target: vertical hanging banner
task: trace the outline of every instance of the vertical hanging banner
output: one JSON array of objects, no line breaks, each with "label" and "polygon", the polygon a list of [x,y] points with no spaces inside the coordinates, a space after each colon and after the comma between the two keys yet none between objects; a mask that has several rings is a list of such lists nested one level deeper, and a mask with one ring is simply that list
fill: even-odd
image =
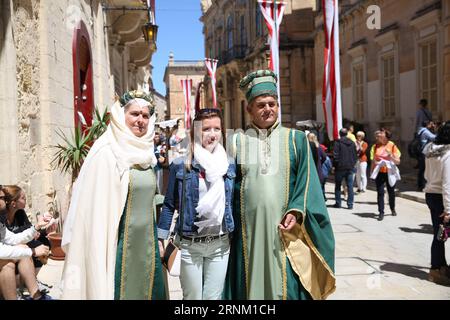
[{"label": "vertical hanging banner", "polygon": [[208,71],[208,73],[211,79],[212,91],[213,107],[217,109],[217,102],[216,83],[216,72],[217,68],[218,60],[206,58],[205,60],[205,64]]},{"label": "vertical hanging banner", "polygon": [[149,15],[150,15],[149,18],[151,23],[156,24],[155,13],[155,0],[147,0],[147,7],[150,8]]},{"label": "vertical hanging banner", "polygon": [[279,110],[279,121],[282,122],[281,115],[281,99],[280,88],[279,65],[279,37],[280,31],[279,31],[283,16],[286,5],[283,1],[259,0],[258,2],[267,26],[269,34],[270,50],[270,59],[269,68],[277,75],[278,79],[277,83],[277,87]]},{"label": "vertical hanging banner", "polygon": [[339,35],[339,15],[338,0],[322,0],[324,17],[324,30],[325,38],[324,61],[324,66],[322,98],[322,102],[328,135],[330,140],[337,140],[339,137],[339,131],[342,127],[341,85],[340,80]]},{"label": "vertical hanging banner", "polygon": [[181,81],[181,85],[183,89],[185,105],[185,127],[186,129],[190,129],[191,121],[190,102],[192,86],[192,79],[182,79]]}]

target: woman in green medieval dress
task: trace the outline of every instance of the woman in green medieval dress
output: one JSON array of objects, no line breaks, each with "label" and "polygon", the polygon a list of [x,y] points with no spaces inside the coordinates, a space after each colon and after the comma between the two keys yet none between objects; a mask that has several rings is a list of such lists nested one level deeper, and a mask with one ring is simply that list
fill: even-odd
[{"label": "woman in green medieval dress", "polygon": [[111,121],[106,132],[95,142],[84,163],[74,187],[68,215],[64,226],[63,247],[67,251],[62,280],[62,299],[132,299],[136,300],[167,299],[167,294],[165,274],[160,261],[153,202],[156,190],[156,181],[153,168],[156,164],[153,142],[155,117],[152,97],[142,92],[132,91],[123,95],[121,99],[114,104],[111,110]]}]

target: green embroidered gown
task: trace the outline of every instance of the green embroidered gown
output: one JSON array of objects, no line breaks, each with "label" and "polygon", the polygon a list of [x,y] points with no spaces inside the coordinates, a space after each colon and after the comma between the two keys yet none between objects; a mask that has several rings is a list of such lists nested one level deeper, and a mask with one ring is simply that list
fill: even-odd
[{"label": "green embroidered gown", "polygon": [[126,205],[120,221],[115,272],[115,300],[154,300],[167,299],[166,280],[166,275],[160,260],[153,201],[156,189],[156,178],[152,169],[140,170],[132,168],[130,172],[130,182]]},{"label": "green embroidered gown", "polygon": [[225,299],[257,299],[274,300],[297,299],[312,299],[293,269],[284,249],[278,226],[285,214],[290,211],[299,216],[305,215],[304,225],[327,269],[332,273],[334,269],[334,238],[317,173],[309,149],[309,144],[303,132],[293,131],[275,123],[266,137],[257,128],[245,134],[237,134],[234,141],[238,171],[235,188],[233,212],[236,227],[233,236],[228,272],[224,294]]}]

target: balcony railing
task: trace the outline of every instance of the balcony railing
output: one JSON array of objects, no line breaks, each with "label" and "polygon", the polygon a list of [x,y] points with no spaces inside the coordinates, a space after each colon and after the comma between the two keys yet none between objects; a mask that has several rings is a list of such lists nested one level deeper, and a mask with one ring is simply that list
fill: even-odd
[{"label": "balcony railing", "polygon": [[219,58],[219,65],[227,64],[233,60],[237,59],[241,59],[245,57],[246,56],[246,52],[247,46],[241,45],[236,45],[229,49],[221,52]]}]

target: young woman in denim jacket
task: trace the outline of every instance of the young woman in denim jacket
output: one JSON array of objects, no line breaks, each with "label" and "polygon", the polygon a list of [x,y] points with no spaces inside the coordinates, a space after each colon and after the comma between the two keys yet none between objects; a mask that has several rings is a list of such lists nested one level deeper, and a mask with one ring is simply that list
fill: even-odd
[{"label": "young woman in denim jacket", "polygon": [[[230,161],[220,140],[224,138],[224,128],[221,112],[217,109],[201,109],[194,120],[194,125],[191,131],[191,140],[190,151],[187,156],[174,160],[170,167],[169,181],[164,203],[158,225],[158,237],[160,241],[160,248],[162,249],[164,239],[168,239],[169,233],[175,210],[183,212],[178,219],[174,229],[181,240],[181,258],[180,279],[184,300],[208,300],[221,299],[227,268],[230,249],[230,236],[234,228],[234,223],[232,215],[232,203],[235,168],[234,162]],[[162,256],[164,250],[160,250]]]}]

